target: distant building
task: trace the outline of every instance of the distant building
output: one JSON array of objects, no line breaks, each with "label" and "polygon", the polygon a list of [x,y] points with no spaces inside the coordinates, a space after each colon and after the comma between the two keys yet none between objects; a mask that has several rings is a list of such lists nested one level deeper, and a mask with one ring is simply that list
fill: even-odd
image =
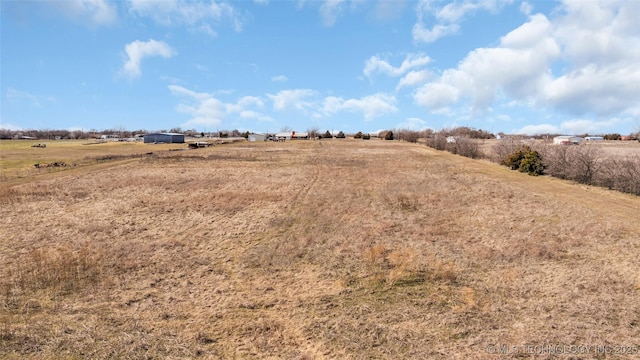
[{"label": "distant building", "polygon": [[279,141],[291,140],[291,132],[280,132],[275,135],[275,139]]},{"label": "distant building", "polygon": [[553,140],[553,144],[562,144],[564,145],[579,144],[582,142],[583,138],[576,136],[555,136]]},{"label": "distant building", "polygon": [[292,131],[290,132],[280,132],[275,135],[275,140],[280,141],[290,140],[295,139],[309,139],[309,134],[306,132],[300,132]]},{"label": "distant building", "polygon": [[309,134],[306,132],[292,132],[292,139],[309,139]]},{"label": "distant building", "polygon": [[119,139],[119,135],[109,134],[106,135],[104,134],[100,136],[100,139],[106,140],[111,139]]},{"label": "distant building", "polygon": [[249,134],[248,137],[248,141],[252,142],[261,141],[265,141],[266,137],[266,135],[262,134]]},{"label": "distant building", "polygon": [[144,134],[144,143],[185,143],[185,138],[184,134],[172,133],[153,133],[149,134]]},{"label": "distant building", "polygon": [[583,139],[586,141],[602,141],[605,139],[601,136],[588,136]]}]

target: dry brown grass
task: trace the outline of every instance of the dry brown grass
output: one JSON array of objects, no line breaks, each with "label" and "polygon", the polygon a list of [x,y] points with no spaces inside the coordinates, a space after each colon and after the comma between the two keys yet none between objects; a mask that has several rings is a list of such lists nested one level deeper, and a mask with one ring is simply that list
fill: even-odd
[{"label": "dry brown grass", "polygon": [[[279,143],[240,144],[180,152],[29,178],[21,182],[0,182],[0,336],[0,358],[281,358],[306,359],[339,358],[501,358],[487,351],[489,345],[640,345],[640,273],[636,264],[640,253],[640,198],[545,177],[533,178],[485,161],[475,161],[412,144],[382,141],[326,140]],[[582,358],[606,358],[594,352]],[[635,357],[607,354],[606,359]],[[534,358],[534,354],[519,354],[520,358]]]},{"label": "dry brown grass", "polygon": [[[186,144],[145,144],[138,142],[110,142],[98,143],[94,140],[60,140],[56,141],[38,140],[1,140],[0,145],[0,181],[23,178],[27,178],[39,175],[93,165],[109,161],[140,157],[152,152],[156,154],[178,149],[186,149]],[[57,167],[51,167],[46,165],[56,163],[65,163],[65,166]],[[35,144],[46,144],[44,148],[31,146]],[[38,163],[43,167],[37,168],[33,166]]]}]

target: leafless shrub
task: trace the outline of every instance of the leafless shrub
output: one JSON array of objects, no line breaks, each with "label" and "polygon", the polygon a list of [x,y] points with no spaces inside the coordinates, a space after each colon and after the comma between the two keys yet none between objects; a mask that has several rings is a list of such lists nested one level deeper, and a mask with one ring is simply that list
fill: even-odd
[{"label": "leafless shrub", "polygon": [[433,148],[437,150],[445,150],[446,148],[446,135],[445,135],[441,133],[434,133],[434,134],[427,138],[426,145]]},{"label": "leafless shrub", "polygon": [[640,157],[637,156],[632,158],[614,159],[609,159],[601,162],[597,172],[594,177],[594,184],[605,187],[609,189],[617,190],[622,192],[640,195]]},{"label": "leafless shrub", "polygon": [[580,183],[592,185],[600,167],[599,154],[597,148],[582,146],[571,146],[545,145],[538,148],[542,156],[546,173],[552,176],[564,179],[572,180]]},{"label": "leafless shrub", "polygon": [[535,148],[542,155],[545,171],[549,175],[563,179],[572,180],[583,184],[601,186],[613,190],[640,195],[640,157],[616,158],[604,158],[598,148],[589,146],[574,146],[540,145]]},{"label": "leafless shrub", "polygon": [[546,145],[537,146],[536,149],[541,155],[545,166],[545,170],[548,175],[563,179],[569,179],[569,176],[571,164],[571,159],[569,151],[570,146],[563,146],[544,144]]},{"label": "leafless shrub", "polygon": [[520,141],[509,139],[503,139],[496,143],[492,148],[489,157],[491,160],[498,163],[505,159],[511,154],[515,152],[521,145]]},{"label": "leafless shrub", "polygon": [[577,182],[590,185],[594,185],[594,178],[600,167],[599,160],[599,154],[597,149],[592,147],[576,146],[570,146],[570,153],[572,166],[570,168],[571,170],[568,178]]},{"label": "leafless shrub", "polygon": [[454,142],[446,143],[445,147],[449,152],[474,159],[481,157],[481,153],[477,142],[474,140],[467,137],[456,137]]},{"label": "leafless shrub", "polygon": [[409,142],[416,143],[419,139],[424,137],[424,132],[422,131],[418,131],[403,129],[399,129],[401,130],[396,130],[396,138],[400,140],[403,140]]}]

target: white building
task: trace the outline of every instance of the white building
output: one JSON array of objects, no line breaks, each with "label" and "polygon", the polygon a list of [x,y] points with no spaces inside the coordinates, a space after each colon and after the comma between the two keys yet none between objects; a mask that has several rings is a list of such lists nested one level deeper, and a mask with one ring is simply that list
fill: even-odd
[{"label": "white building", "polygon": [[280,132],[275,135],[275,138],[279,141],[291,140],[291,132]]},{"label": "white building", "polygon": [[309,139],[309,134],[306,132],[293,132],[292,134],[292,138],[295,139]]},{"label": "white building", "polygon": [[265,141],[266,137],[264,134],[250,134],[248,137],[248,141],[252,142],[261,141]]},{"label": "white building", "polygon": [[578,145],[582,142],[583,138],[576,136],[555,136],[553,140],[553,144],[558,144],[569,145],[574,144]]},{"label": "white building", "polygon": [[100,138],[104,140],[112,140],[119,139],[119,136],[117,135],[110,134],[108,135],[101,135],[101,137]]}]

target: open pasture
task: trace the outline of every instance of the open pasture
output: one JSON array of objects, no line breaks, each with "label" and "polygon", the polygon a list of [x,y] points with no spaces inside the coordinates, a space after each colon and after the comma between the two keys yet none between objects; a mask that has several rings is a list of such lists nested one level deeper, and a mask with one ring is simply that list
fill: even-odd
[{"label": "open pasture", "polygon": [[[554,354],[527,353],[527,346],[586,346],[589,352],[576,357],[621,359],[637,357],[640,337],[640,201],[638,197],[546,177],[531,177],[485,161],[476,161],[413,144],[387,141],[326,140],[277,143],[241,143],[188,151],[165,152],[66,171],[0,182],[0,331],[0,358],[276,358],[309,359],[336,358],[495,359],[498,344],[520,358],[554,358]],[[619,353],[598,353],[597,346],[618,346]]]},{"label": "open pasture", "polygon": [[[187,144],[144,144],[140,142],[122,142],[90,140],[1,140],[0,145],[0,180],[4,180],[28,177],[46,172],[50,172],[55,169],[47,169],[46,165],[56,163],[64,163],[66,167],[72,167],[92,165],[106,158],[128,158],[140,156],[149,152],[164,151],[171,149],[185,148]],[[38,170],[34,165],[36,164],[45,165]],[[58,166],[57,170],[61,170]]]}]

